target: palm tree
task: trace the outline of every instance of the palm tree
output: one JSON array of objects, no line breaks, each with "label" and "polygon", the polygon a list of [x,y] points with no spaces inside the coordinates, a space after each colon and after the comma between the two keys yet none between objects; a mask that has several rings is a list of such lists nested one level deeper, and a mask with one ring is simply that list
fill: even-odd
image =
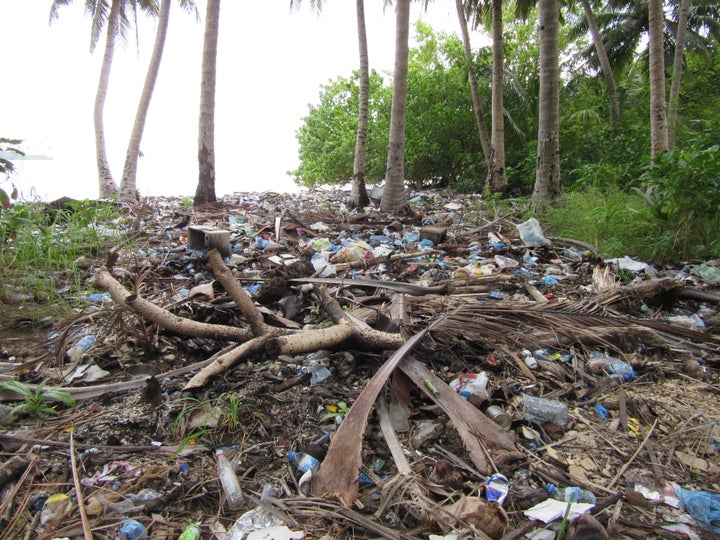
[{"label": "palm tree", "polygon": [[359,77],[359,98],[358,121],[351,192],[349,202],[352,207],[359,207],[369,205],[369,200],[365,183],[366,161],[366,150],[369,116],[369,93],[370,83],[368,49],[364,10],[364,0],[356,0],[357,24],[360,68]]},{"label": "palm tree", "polygon": [[471,47],[467,21],[465,13],[465,7],[462,0],[456,0],[456,9],[460,26],[465,58],[470,86],[474,113],[479,136],[484,156],[489,168],[490,158],[490,143],[488,139],[487,129],[484,116],[484,112],[481,101],[476,77],[472,65],[472,51]]},{"label": "palm tree", "polygon": [[504,134],[504,104],[503,100],[504,82],[504,57],[503,36],[502,0],[492,0],[492,24],[493,46],[492,97],[491,105],[492,113],[492,131],[491,150],[487,182],[493,192],[504,192],[509,187],[506,172]]},{"label": "palm tree", "polygon": [[[157,6],[153,0],[89,0],[85,0],[85,10],[92,18],[90,51],[93,52],[99,40],[103,28],[107,25],[106,32],[106,43],[96,95],[93,112],[99,185],[99,198],[106,198],[118,194],[118,188],[113,178],[108,161],[105,139],[103,116],[116,40],[119,35],[123,40],[129,26],[128,8],[134,13],[133,21],[137,22],[137,7],[152,14],[157,13]],[[71,4],[73,0],[53,0],[50,13],[50,22],[59,17],[59,8]]]},{"label": "palm tree", "polygon": [[407,103],[407,91],[409,40],[410,0],[396,0],[396,21],[395,54],[393,82],[393,89],[386,175],[383,194],[380,207],[381,211],[391,213],[399,211],[405,205],[404,188],[404,164],[405,130]]},{"label": "palm tree", "polygon": [[219,27],[220,0],[208,0],[206,12],[202,66],[198,146],[198,155],[199,175],[194,202],[196,206],[217,201],[215,189],[215,147],[214,128],[215,106],[216,71],[217,50]]},{"label": "palm tree", "polygon": [[[120,200],[127,202],[136,202],[138,198],[136,183],[138,158],[140,154],[140,146],[149,107],[159,72],[168,28],[171,4],[173,0],[162,0],[160,8],[156,37],[143,88],[137,110],[126,155],[120,189]],[[180,6],[188,10],[195,10],[193,0],[179,0]]]},{"label": "palm tree", "polygon": [[136,183],[138,157],[140,150],[140,144],[151,98],[157,78],[162,57],[169,19],[171,0],[162,0],[155,42],[146,77],[135,118],[126,155],[120,189],[120,200],[126,202],[137,202],[138,197]]},{"label": "palm tree", "polygon": [[559,15],[558,0],[539,0],[540,85],[539,96],[538,137],[536,179],[532,199],[533,209],[537,211],[561,196],[560,170],[559,133],[559,48],[558,37]]},{"label": "palm tree", "polygon": [[681,0],[678,12],[676,39],[670,94],[668,100],[667,118],[668,128],[668,148],[675,148],[676,138],[676,131],[678,115],[679,95],[683,64],[683,59],[685,40],[687,30],[689,9],[691,2],[690,0]]},{"label": "palm tree", "polygon": [[[351,207],[360,207],[369,204],[365,181],[366,163],[366,148],[369,117],[369,96],[370,82],[367,37],[364,10],[364,0],[356,0],[356,9],[358,44],[360,69],[359,74],[359,96],[358,123],[356,133],[356,142],[354,160],[353,174],[351,185],[350,203]],[[322,11],[323,5],[323,0],[311,0],[311,7],[318,12]],[[290,0],[290,7],[301,5],[302,0]]]},{"label": "palm tree", "polygon": [[649,30],[650,94],[651,136],[651,159],[668,151],[668,134],[666,113],[665,74],[663,43],[663,27],[664,17],[662,0],[649,0],[648,4],[649,16]]},{"label": "palm tree", "polygon": [[600,62],[608,96],[611,126],[615,129],[619,119],[619,109],[617,89],[614,73],[595,17],[590,4],[589,0],[580,0],[581,5],[589,28],[594,48]]}]

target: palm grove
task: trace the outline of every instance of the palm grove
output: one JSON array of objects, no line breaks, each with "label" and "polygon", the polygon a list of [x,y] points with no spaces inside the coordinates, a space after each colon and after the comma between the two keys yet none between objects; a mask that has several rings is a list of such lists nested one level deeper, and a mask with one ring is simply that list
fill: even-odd
[{"label": "palm grove", "polygon": [[[298,133],[300,165],[292,174],[298,186],[353,183],[349,202],[354,206],[367,204],[365,182],[385,182],[381,210],[395,214],[405,206],[405,186],[450,188],[460,191],[530,195],[533,211],[546,211],[569,194],[584,189],[615,190],[643,200],[656,225],[677,228],[686,256],[690,237],[701,246],[701,256],[720,252],[717,242],[712,237],[694,238],[694,233],[718,226],[720,159],[720,95],[717,52],[720,29],[720,7],[712,0],[614,0],[610,2],[542,0],[454,0],[460,36],[439,34],[423,24],[414,28],[417,46],[409,49],[410,9],[425,9],[428,1],[395,0],[395,65],[393,73],[377,74],[368,56],[362,0],[356,0],[357,36],[359,57],[347,63],[360,67],[321,87],[319,103],[312,105]],[[131,202],[137,199],[136,176],[140,141],[155,81],[158,77],[172,0],[86,0],[85,6],[92,19],[92,47],[105,31],[105,49],[95,105],[96,157],[101,198],[114,195]],[[139,10],[159,18],[154,48],[128,147],[119,187],[113,178],[106,155],[102,118],[115,41],[127,32]],[[207,0],[198,141],[198,180],[195,205],[215,201],[214,138],[215,65],[220,17],[220,0]],[[487,30],[492,45],[483,47],[471,44],[468,26]],[[57,17],[59,8],[73,0],[53,0],[52,16]],[[189,12],[197,9],[191,0],[177,0]],[[310,5],[321,13],[323,1],[313,0]]]}]

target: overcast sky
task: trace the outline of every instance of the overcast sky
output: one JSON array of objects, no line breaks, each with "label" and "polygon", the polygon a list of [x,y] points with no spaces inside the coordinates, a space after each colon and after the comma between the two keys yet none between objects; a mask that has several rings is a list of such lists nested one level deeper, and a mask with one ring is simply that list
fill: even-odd
[{"label": "overcast sky", "polygon": [[[355,4],[352,0],[330,0],[320,16],[310,11],[310,0],[291,12],[288,0],[224,0],[221,5],[216,104],[216,188],[218,196],[236,191],[291,191],[296,189],[286,172],[298,166],[295,134],[311,103],[317,103],[320,85],[339,76],[348,76],[358,67]],[[47,155],[51,160],[17,162],[19,173],[15,179],[27,197],[33,188],[42,198],[53,199],[63,195],[79,198],[98,196],[92,112],[104,46],[104,35],[93,54],[89,52],[90,19],[84,12],[82,0],[60,9],[60,18],[49,25],[50,0],[0,1],[0,48],[3,52],[2,112],[0,118],[0,137],[25,139],[22,148],[29,154]],[[194,195],[197,179],[197,131],[203,27],[205,0],[197,0],[201,21],[173,4],[165,50],[142,141],[137,185],[142,195]],[[134,41],[116,47],[105,111],[105,130],[112,173],[119,184],[127,144],[154,39],[155,21],[140,20],[139,50]],[[394,50],[394,8],[382,9],[382,0],[365,1],[370,69],[392,71]],[[420,18],[440,31],[459,33],[454,0],[435,0],[426,14],[415,1],[411,7],[411,25]],[[480,34],[473,34],[474,45],[480,45]]]}]

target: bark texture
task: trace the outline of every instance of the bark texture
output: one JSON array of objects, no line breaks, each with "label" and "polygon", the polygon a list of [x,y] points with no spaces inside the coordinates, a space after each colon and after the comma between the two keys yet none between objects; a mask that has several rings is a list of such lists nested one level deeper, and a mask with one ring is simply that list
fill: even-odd
[{"label": "bark texture", "polygon": [[540,0],[539,6],[540,67],[539,118],[536,178],[532,199],[533,210],[539,210],[561,196],[560,171],[559,116],[559,54],[558,31],[558,0]]},{"label": "bark texture", "polygon": [[96,161],[98,169],[99,189],[99,198],[106,198],[118,194],[118,187],[113,178],[108,160],[104,130],[104,108],[107,95],[116,39],[118,34],[121,0],[113,0],[111,6],[107,24],[106,42],[99,81],[95,99],[93,117],[94,123],[96,150]]},{"label": "bark texture", "polygon": [[404,164],[405,130],[407,102],[407,92],[409,33],[410,0],[398,0],[396,4],[396,25],[395,56],[391,118],[385,184],[380,208],[384,212],[391,213],[398,212],[404,205]]},{"label": "bark texture", "polygon": [[678,118],[678,111],[680,90],[683,67],[683,60],[685,45],[685,37],[687,32],[689,8],[691,4],[691,0],[681,0],[678,13],[677,30],[670,94],[668,100],[667,120],[668,126],[668,148],[671,149],[675,147],[676,143],[676,133]]},{"label": "bark texture", "polygon": [[663,31],[664,17],[662,0],[649,0],[649,49],[651,128],[651,159],[668,151],[668,132],[666,110],[665,71],[663,49]]},{"label": "bark texture", "polygon": [[162,0],[155,41],[143,88],[137,110],[126,155],[120,189],[120,200],[127,202],[137,202],[138,198],[137,183],[137,174],[138,160],[140,153],[140,147],[148,112],[158,75],[163,54],[169,21],[170,9],[173,0]]},{"label": "bark texture", "polygon": [[459,20],[469,81],[471,90],[471,94],[477,129],[485,159],[489,168],[490,152],[490,146],[481,99],[476,77],[473,69],[472,52],[468,28],[462,0],[456,0],[456,9]]},{"label": "bark texture", "polygon": [[364,0],[356,0],[357,24],[360,71],[359,82],[359,99],[358,122],[354,160],[353,176],[351,186],[350,203],[351,207],[361,207],[370,204],[366,188],[365,178],[366,168],[366,147],[369,117],[369,62],[364,10]]},{"label": "bark texture", "polygon": [[492,135],[489,167],[487,182],[493,192],[505,192],[508,188],[508,183],[506,171],[504,136],[504,103],[503,99],[504,81],[504,54],[502,8],[502,0],[492,0],[493,50],[492,93]]},{"label": "bark texture", "polygon": [[202,66],[198,146],[198,156],[199,174],[194,203],[197,206],[217,201],[215,189],[215,105],[217,52],[219,28],[220,0],[208,0],[206,14]]}]

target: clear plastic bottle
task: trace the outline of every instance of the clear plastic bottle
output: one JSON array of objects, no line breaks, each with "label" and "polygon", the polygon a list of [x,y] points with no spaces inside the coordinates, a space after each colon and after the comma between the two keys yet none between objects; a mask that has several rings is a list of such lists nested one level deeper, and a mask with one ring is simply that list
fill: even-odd
[{"label": "clear plastic bottle", "polygon": [[567,487],[558,489],[554,484],[547,484],[546,489],[551,498],[562,501],[596,504],[596,498],[594,494],[588,490],[577,487]]},{"label": "clear plastic bottle", "polygon": [[607,370],[611,377],[621,379],[624,381],[631,381],[637,378],[637,374],[634,370],[631,365],[619,359],[598,351],[592,351],[589,356],[590,362],[590,367],[591,371]]},{"label": "clear plastic bottle", "polygon": [[536,424],[542,424],[547,421],[560,426],[565,426],[568,422],[568,409],[567,405],[561,402],[544,398],[531,396],[526,394],[522,394],[524,415],[527,420]]},{"label": "clear plastic bottle", "polygon": [[296,466],[298,470],[304,473],[310,470],[316,469],[319,465],[319,461],[314,457],[312,455],[301,452],[290,451],[288,454],[288,459]]},{"label": "clear plastic bottle", "polygon": [[218,475],[229,506],[232,510],[238,508],[242,503],[244,498],[241,489],[240,484],[232,464],[222,450],[217,450],[215,456]]}]

